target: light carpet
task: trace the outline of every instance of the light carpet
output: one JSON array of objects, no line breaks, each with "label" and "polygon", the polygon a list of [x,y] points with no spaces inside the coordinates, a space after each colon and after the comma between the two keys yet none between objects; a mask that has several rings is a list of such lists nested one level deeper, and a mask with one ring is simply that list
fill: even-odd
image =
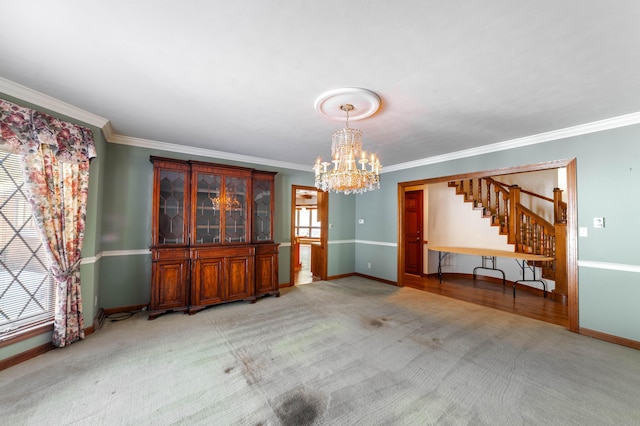
[{"label": "light carpet", "polygon": [[253,304],[238,302],[212,307],[191,316],[172,312],[149,322],[144,311],[124,321],[110,322],[83,341],[50,352],[0,372],[0,423],[10,425],[253,425],[623,425],[640,424],[640,351],[577,335],[558,326],[408,288],[400,288],[356,277],[284,289],[280,298],[266,297]]}]

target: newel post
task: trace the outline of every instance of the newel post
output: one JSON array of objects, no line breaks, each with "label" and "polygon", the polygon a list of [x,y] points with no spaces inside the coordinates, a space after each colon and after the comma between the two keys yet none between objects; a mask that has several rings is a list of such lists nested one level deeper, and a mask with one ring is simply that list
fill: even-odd
[{"label": "newel post", "polygon": [[566,211],[563,207],[562,195],[563,191],[559,188],[554,188],[553,192],[554,194],[554,223],[566,223],[567,221],[566,215]]},{"label": "newel post", "polygon": [[520,232],[520,222],[517,217],[517,205],[520,204],[520,187],[517,185],[511,185],[509,191],[509,202],[508,225],[508,243],[515,244],[518,238],[517,237]]}]

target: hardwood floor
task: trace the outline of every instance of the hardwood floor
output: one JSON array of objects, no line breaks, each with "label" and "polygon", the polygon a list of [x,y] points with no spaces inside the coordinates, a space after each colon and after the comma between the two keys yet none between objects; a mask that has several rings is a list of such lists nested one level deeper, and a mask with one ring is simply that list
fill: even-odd
[{"label": "hardwood floor", "polygon": [[542,297],[542,291],[531,291],[517,287],[516,298],[513,298],[512,284],[508,282],[504,288],[501,282],[481,277],[473,280],[471,276],[461,275],[445,274],[441,284],[436,276],[421,277],[405,273],[404,285],[406,286],[453,298],[547,322],[568,328],[568,306],[556,301]]},{"label": "hardwood floor", "polygon": [[307,284],[313,282],[313,276],[311,272],[310,262],[311,262],[311,244],[299,244],[300,256],[299,256],[301,267],[295,272],[294,283],[295,285],[302,284]]}]

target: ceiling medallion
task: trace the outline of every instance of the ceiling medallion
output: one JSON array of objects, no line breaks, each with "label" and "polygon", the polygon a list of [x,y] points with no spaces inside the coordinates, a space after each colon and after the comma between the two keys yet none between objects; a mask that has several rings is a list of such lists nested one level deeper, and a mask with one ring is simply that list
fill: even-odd
[{"label": "ceiling medallion", "polygon": [[[359,194],[380,188],[379,172],[382,166],[373,153],[369,157],[363,149],[362,134],[361,130],[349,128],[349,119],[354,120],[363,119],[372,116],[380,107],[380,98],[374,93],[365,89],[353,88],[345,88],[324,93],[315,101],[315,109],[324,116],[334,119],[346,117],[346,127],[332,133],[332,162],[324,162],[319,157],[313,168],[315,172],[315,188],[325,191],[341,192],[345,194],[355,193]],[[333,162],[333,169],[328,168]]]}]

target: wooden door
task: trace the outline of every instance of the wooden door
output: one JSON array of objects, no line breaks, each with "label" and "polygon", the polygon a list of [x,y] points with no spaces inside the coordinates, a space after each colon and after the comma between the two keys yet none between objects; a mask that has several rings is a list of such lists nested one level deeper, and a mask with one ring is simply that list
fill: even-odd
[{"label": "wooden door", "polygon": [[269,294],[280,296],[278,281],[278,244],[258,244],[256,248],[255,264],[256,268],[255,280],[256,296],[263,296]]},{"label": "wooden door", "polygon": [[248,256],[229,257],[225,259],[225,269],[227,281],[227,300],[238,300],[242,299],[255,298],[254,293],[254,255]]},{"label": "wooden door", "polygon": [[153,279],[152,284],[151,300],[149,310],[149,319],[153,319],[158,315],[165,312],[173,310],[178,311],[183,311],[188,309],[188,305],[189,259],[183,257],[182,259],[178,258],[153,261],[152,272]]},{"label": "wooden door", "polygon": [[216,258],[210,258],[193,260],[193,268],[191,284],[191,305],[194,307],[203,307],[207,305],[219,303],[225,299],[224,288],[224,257],[218,257]]},{"label": "wooden door", "polygon": [[404,228],[405,272],[411,274],[422,275],[423,269],[423,190],[417,190],[415,191],[407,191],[405,195]]},{"label": "wooden door", "polygon": [[154,310],[162,310],[183,307],[187,305],[186,288],[186,272],[187,268],[186,261],[177,260],[175,261],[162,261],[155,264],[157,272],[157,282],[155,287],[156,291],[153,306]]}]

